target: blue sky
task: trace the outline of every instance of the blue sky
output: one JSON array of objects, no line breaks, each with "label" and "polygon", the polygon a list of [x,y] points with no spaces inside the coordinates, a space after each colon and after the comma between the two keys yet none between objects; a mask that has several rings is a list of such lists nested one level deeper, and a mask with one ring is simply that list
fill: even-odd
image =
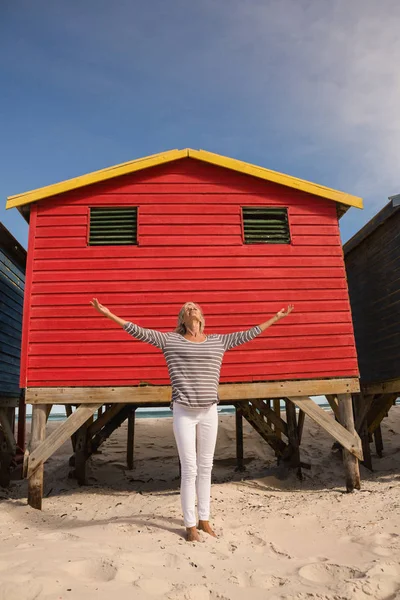
[{"label": "blue sky", "polygon": [[24,246],[27,242],[27,226],[17,210],[4,210],[7,196],[171,148],[193,147],[210,150],[364,197],[365,210],[350,209],[340,222],[344,242],[387,203],[387,197],[400,192],[400,3],[396,0],[173,0],[63,0],[3,0],[0,9],[1,136],[0,219]]}]

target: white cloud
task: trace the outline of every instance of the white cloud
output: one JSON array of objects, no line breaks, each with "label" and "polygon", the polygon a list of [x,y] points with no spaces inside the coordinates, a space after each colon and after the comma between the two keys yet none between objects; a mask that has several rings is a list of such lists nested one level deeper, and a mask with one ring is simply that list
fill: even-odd
[{"label": "white cloud", "polygon": [[[354,171],[344,169],[341,174],[348,191],[368,197],[369,204],[368,213],[381,206],[389,195],[400,191],[400,35],[400,3],[389,0],[354,0],[310,1],[281,0],[264,3],[251,1],[236,3],[236,23],[232,40],[252,39],[258,55],[262,50],[275,60],[275,75],[281,78],[291,99],[292,118],[290,124],[297,136],[301,129],[309,129],[316,144],[322,151],[331,144],[342,152],[343,163],[353,165]],[[270,70],[259,71],[260,64],[256,61],[256,67],[253,71],[253,80],[259,75],[259,91],[267,89]]]}]

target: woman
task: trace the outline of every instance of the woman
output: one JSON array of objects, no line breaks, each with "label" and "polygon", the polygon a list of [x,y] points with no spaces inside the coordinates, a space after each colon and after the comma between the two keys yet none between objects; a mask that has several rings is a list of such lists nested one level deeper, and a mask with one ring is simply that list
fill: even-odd
[{"label": "woman", "polygon": [[[162,350],[166,360],[172,387],[173,428],[181,465],[181,502],[188,541],[200,541],[198,529],[216,537],[209,523],[211,476],[218,424],[217,404],[220,369],[225,351],[252,340],[270,326],[289,314],[293,309],[293,305],[281,310],[273,317],[260,325],[246,331],[227,334],[204,335],[205,320],[200,307],[192,302],[187,302],[180,311],[178,317],[178,325],[175,331],[166,333],[142,328],[132,322],[121,319],[101,304],[95,298],[90,302],[98,312],[114,321],[135,338],[153,345]],[[199,520],[197,526],[195,507],[197,491],[198,515]]]}]

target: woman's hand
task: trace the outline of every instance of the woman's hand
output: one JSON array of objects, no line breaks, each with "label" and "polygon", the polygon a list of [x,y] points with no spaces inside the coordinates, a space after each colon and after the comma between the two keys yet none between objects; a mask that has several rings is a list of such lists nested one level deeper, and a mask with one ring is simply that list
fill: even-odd
[{"label": "woman's hand", "polygon": [[262,332],[263,331],[281,319],[285,317],[290,314],[293,310],[294,309],[294,305],[289,305],[286,309],[282,308],[278,313],[266,322],[259,325],[259,326]]},{"label": "woman's hand", "polygon": [[294,307],[294,305],[289,305],[286,309],[284,308],[281,309],[276,315],[278,319],[279,319],[283,318],[287,316],[293,311]]},{"label": "woman's hand", "polygon": [[98,312],[104,316],[109,317],[111,313],[111,311],[109,309],[98,302],[97,298],[93,298],[91,302],[90,303]]}]

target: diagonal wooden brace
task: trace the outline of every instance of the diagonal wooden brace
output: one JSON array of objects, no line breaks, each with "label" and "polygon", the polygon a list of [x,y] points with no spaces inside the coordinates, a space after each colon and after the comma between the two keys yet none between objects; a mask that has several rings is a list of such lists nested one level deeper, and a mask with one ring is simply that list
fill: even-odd
[{"label": "diagonal wooden brace", "polygon": [[78,428],[86,422],[103,403],[95,404],[81,404],[75,411],[42,442],[33,451],[28,458],[27,478],[31,477],[37,468],[42,464],[67,440],[76,432]]},{"label": "diagonal wooden brace", "polygon": [[346,449],[360,460],[363,460],[363,456],[361,440],[357,433],[352,434],[347,429],[337,422],[331,417],[318,405],[310,398],[306,396],[301,396],[297,397],[290,397],[289,399],[300,409],[331,435]]}]

